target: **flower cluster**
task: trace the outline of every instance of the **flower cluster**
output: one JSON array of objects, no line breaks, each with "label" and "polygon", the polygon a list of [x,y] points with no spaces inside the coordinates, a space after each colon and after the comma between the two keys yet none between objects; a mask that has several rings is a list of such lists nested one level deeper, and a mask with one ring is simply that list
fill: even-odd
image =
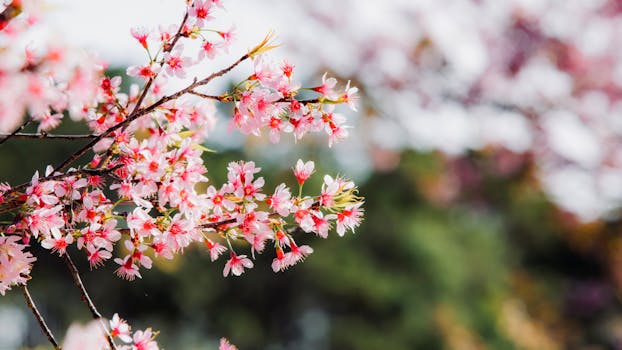
[{"label": "flower cluster", "polygon": [[[108,323],[109,328],[103,333],[101,322],[93,321],[83,326],[75,324],[70,327],[65,338],[63,349],[70,350],[106,350],[108,345],[106,338],[108,334],[114,339],[123,342],[121,346],[116,345],[117,350],[158,350],[159,346],[155,339],[158,333],[149,328],[132,332],[131,328],[125,320],[120,318],[118,314],[114,314],[112,318]],[[229,343],[227,339],[221,338],[219,344],[219,350],[237,350],[237,347]]]},{"label": "flower cluster", "polygon": [[102,332],[103,325],[97,321],[93,321],[86,325],[72,325],[68,331],[63,345],[63,349],[72,350],[81,350],[85,349],[100,350],[108,349],[108,343],[106,339],[108,334],[114,339],[120,340],[125,345],[115,346],[119,350],[158,350],[159,346],[155,340],[157,333],[150,328],[143,330],[139,330],[132,332],[130,327],[125,320],[122,319],[116,313],[109,322],[110,331]]},{"label": "flower cluster", "polygon": [[[279,185],[271,196],[263,193],[264,179],[254,177],[260,169],[252,162],[231,163],[228,168],[228,182],[217,188],[211,184],[203,194],[196,189],[205,188],[207,168],[201,157],[206,148],[202,146],[215,122],[214,101],[235,102],[235,111],[231,123],[246,133],[258,134],[260,128],[269,126],[272,140],[278,141],[278,131],[292,131],[297,139],[309,131],[325,128],[328,132],[330,145],[347,134],[342,117],[332,111],[334,103],[352,103],[356,89],[348,86],[342,94],[335,91],[336,79],[323,77],[321,87],[311,88],[322,95],[316,99],[302,102],[295,99],[300,86],[291,80],[293,66],[286,63],[278,67],[271,65],[263,53],[271,48],[268,37],[239,60],[254,58],[254,73],[232,91],[212,99],[206,98],[198,103],[181,97],[186,94],[204,95],[194,90],[230,68],[202,80],[195,79],[189,87],[176,94],[164,95],[161,86],[171,77],[184,78],[187,66],[200,63],[202,57],[194,59],[184,56],[184,40],[201,40],[206,43],[205,33],[218,33],[222,41],[213,47],[225,48],[232,34],[205,28],[217,3],[209,1],[198,1],[190,3],[186,16],[175,32],[174,26],[161,28],[158,34],[142,28],[132,30],[132,34],[148,53],[150,73],[142,76],[147,82],[140,93],[137,85],[127,94],[120,91],[121,77],[101,78],[97,84],[94,100],[80,109],[95,135],[92,144],[94,156],[87,166],[62,172],[64,164],[56,168],[48,167],[45,178],[35,174],[29,184],[3,190],[4,205],[16,208],[15,223],[6,227],[8,232],[37,240],[43,247],[62,256],[71,244],[85,252],[92,268],[112,258],[118,265],[117,274],[130,280],[140,276],[140,267],[151,268],[153,255],[171,259],[193,242],[205,242],[213,261],[229,249],[231,254],[222,273],[238,275],[254,264],[246,255],[237,255],[231,243],[240,239],[250,244],[252,257],[264,251],[267,241],[273,241],[276,257],[273,267],[276,272],[296,263],[312,252],[310,247],[296,245],[293,234],[297,226],[301,232],[313,232],[325,238],[333,225],[340,235],[358,225],[361,219],[361,198],[356,196],[356,188],[352,182],[326,176],[320,194],[313,196],[294,196],[285,184]],[[299,163],[294,172],[300,187],[313,171],[313,162]],[[127,252],[114,259],[114,245],[121,240]],[[145,72],[145,67],[129,67],[128,73]],[[115,196],[111,198],[106,189],[114,190]]]},{"label": "flower cluster", "polygon": [[[39,123],[39,131],[48,131],[59,125],[63,116],[62,112],[66,110],[71,111],[72,118],[81,119],[81,108],[92,101],[96,90],[93,82],[102,74],[102,65],[90,56],[75,50],[71,50],[57,41],[47,46],[24,43],[22,39],[38,21],[41,6],[40,1],[14,1],[3,13],[9,12],[8,17],[13,13],[17,17],[3,23],[0,19],[0,83],[0,132],[10,132],[18,126],[26,111],[31,119]],[[24,11],[23,17],[16,15]]]},{"label": "flower cluster", "polygon": [[0,294],[5,295],[6,291],[11,289],[11,286],[15,284],[26,284],[31,269],[31,265],[36,259],[31,253],[24,251],[25,245],[18,243],[21,237],[12,235],[14,236],[0,236]]},{"label": "flower cluster", "polygon": [[[301,261],[314,251],[310,246],[296,244],[297,237],[311,232],[325,239],[333,226],[340,236],[358,226],[363,218],[362,200],[354,183],[339,177],[325,176],[321,188],[313,195],[303,195],[303,185],[314,171],[314,163],[298,161],[293,171],[299,186],[296,196],[286,184],[280,184],[274,191],[264,192],[264,179],[257,174],[262,170],[251,161],[231,162],[228,167],[227,182],[219,186],[210,182],[202,156],[208,149],[203,146],[215,125],[216,102],[233,104],[234,113],[230,125],[247,134],[259,135],[262,129],[269,129],[270,139],[277,143],[282,132],[291,132],[297,141],[308,132],[325,130],[331,145],[347,136],[346,118],[335,112],[334,104],[348,104],[353,110],[357,90],[348,84],[338,92],[335,79],[324,76],[321,87],[305,88],[320,95],[307,101],[295,99],[302,87],[292,79],[293,66],[287,62],[275,66],[264,53],[273,48],[270,35],[228,67],[204,77],[194,77],[186,87],[174,93],[166,93],[167,80],[188,78],[188,68],[226,52],[234,37],[233,30],[220,30],[207,27],[221,3],[216,0],[186,1],[186,12],[180,24],[161,27],[156,31],[143,28],[132,28],[131,34],[146,52],[149,60],[146,64],[128,68],[127,74],[144,80],[142,88],[135,84],[127,92],[121,91],[121,77],[104,77],[88,62],[88,74],[49,53],[44,57],[26,54],[29,63],[13,66],[9,72],[0,62],[0,89],[4,84],[23,86],[10,77],[14,75],[30,83],[25,90],[13,89],[28,105],[28,112],[39,124],[39,132],[46,132],[60,123],[61,113],[69,108],[75,120],[83,120],[91,130],[88,143],[56,167],[48,166],[42,177],[37,171],[29,182],[15,186],[0,184],[0,212],[10,216],[8,223],[0,226],[0,294],[13,285],[26,283],[34,257],[23,249],[31,241],[65,258],[72,265],[67,249],[72,246],[83,252],[91,267],[95,268],[111,260],[117,264],[116,274],[130,281],[141,276],[141,268],[151,268],[153,258],[171,259],[193,243],[204,245],[213,261],[228,251],[229,259],[224,263],[223,275],[241,275],[245,269],[253,267],[256,255],[274,249],[273,271],[281,271]],[[127,324],[116,315],[111,322],[109,335],[127,343],[121,349],[158,349],[151,329],[130,333]],[[229,91],[215,97],[198,91],[246,60],[253,60],[253,74]],[[196,56],[189,55],[187,41],[199,41],[201,50]],[[91,159],[81,167],[72,164],[91,151]],[[17,103],[10,113],[22,115],[24,107]],[[54,75],[64,71],[50,64],[59,64],[74,75]],[[4,94],[0,99],[0,121],[9,120],[2,116]],[[244,244],[250,248],[249,254],[237,254]],[[223,339],[220,349],[236,349]],[[49,78],[43,86],[42,76]]]}]

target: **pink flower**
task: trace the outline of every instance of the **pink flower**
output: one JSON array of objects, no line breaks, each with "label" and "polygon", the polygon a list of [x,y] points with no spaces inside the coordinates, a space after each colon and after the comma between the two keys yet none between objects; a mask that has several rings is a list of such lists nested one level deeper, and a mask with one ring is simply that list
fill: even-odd
[{"label": "pink flower", "polygon": [[203,26],[204,22],[214,18],[210,15],[210,11],[212,4],[211,0],[195,0],[187,13],[191,16],[194,17],[198,26]]},{"label": "pink flower", "polygon": [[307,245],[303,245],[299,247],[292,241],[291,246],[291,252],[287,253],[289,254],[289,261],[290,265],[293,265],[303,260],[309,255],[313,253],[313,249]]},{"label": "pink flower", "polygon": [[252,260],[248,259],[246,255],[239,255],[239,256],[232,252],[229,259],[225,265],[223,272],[223,277],[227,277],[231,271],[231,273],[236,276],[240,276],[244,272],[244,268],[251,268],[254,266]]},{"label": "pink flower", "polygon": [[55,183],[54,181],[47,181],[39,182],[39,173],[40,172],[36,171],[31,180],[31,186],[27,188],[26,195],[28,196],[27,203],[31,205],[42,206],[48,205],[49,206],[57,204],[59,200],[57,196],[54,193],[53,195]]},{"label": "pink flower", "polygon": [[292,207],[291,194],[289,188],[287,188],[285,184],[281,183],[275,190],[274,194],[266,199],[266,202],[270,207],[273,210],[283,217],[288,216]]},{"label": "pink flower", "polygon": [[295,65],[293,65],[287,61],[283,61],[282,66],[281,64],[281,69],[284,75],[289,79],[291,78],[293,72],[294,66]]},{"label": "pink flower", "polygon": [[73,242],[73,236],[70,234],[68,234],[63,237],[57,228],[52,230],[52,235],[46,238],[41,242],[41,246],[46,249],[51,249],[52,252],[58,252],[59,256],[61,256],[66,252],[66,248]]},{"label": "pink flower", "polygon": [[16,235],[10,235],[6,236],[0,236],[0,294],[4,296],[7,290],[10,290],[12,285],[21,284],[25,284],[32,268],[31,264],[37,259],[30,253],[25,251],[26,246],[17,242],[21,240],[21,237]]},{"label": "pink flower", "polygon": [[256,167],[254,162],[247,162],[241,161],[239,162],[230,162],[228,165],[228,180],[233,186],[235,190],[243,186],[253,179],[255,173],[257,173],[262,169],[257,167]]},{"label": "pink flower", "polygon": [[124,243],[127,250],[132,252],[132,254],[128,256],[129,260],[136,262],[148,269],[152,267],[152,259],[143,253],[147,248],[147,246],[143,244],[134,245],[130,240],[126,240]]},{"label": "pink flower", "polygon": [[61,122],[63,115],[60,113],[51,114],[48,110],[47,112],[40,114],[33,115],[33,120],[39,121],[39,125],[37,131],[39,132],[44,131],[48,131],[57,127]]},{"label": "pink flower", "polygon": [[148,46],[147,40],[150,33],[146,28],[142,27],[135,27],[130,29],[130,32],[133,37],[147,50]]},{"label": "pink flower", "polygon": [[37,209],[30,213],[30,215],[26,217],[26,223],[31,232],[34,237],[38,237],[39,233],[41,233],[46,236],[51,234],[51,230],[56,229],[60,229],[65,226],[65,222],[62,216],[62,205],[58,205],[51,208],[45,208]]},{"label": "pink flower", "polygon": [[259,81],[263,86],[275,89],[283,78],[284,74],[282,69],[278,66],[271,62],[264,59],[265,56],[261,55],[254,60],[254,73],[251,78]]},{"label": "pink flower", "polygon": [[322,120],[325,126],[325,129],[329,136],[329,147],[332,147],[333,144],[338,142],[348,137],[349,134],[347,130],[349,126],[344,125],[346,119],[343,115],[339,114],[333,113],[334,108],[331,104],[331,106],[327,107],[322,115]]},{"label": "pink flower", "polygon": [[98,266],[103,265],[104,261],[110,259],[112,256],[111,252],[106,250],[98,250],[97,248],[93,247],[87,247],[88,256],[87,256],[90,266],[91,270],[93,268],[100,267]]},{"label": "pink flower", "polygon": [[128,256],[124,259],[117,258],[113,261],[121,266],[115,271],[118,276],[127,280],[132,281],[137,277],[141,278],[137,265],[134,264],[131,256]]},{"label": "pink flower", "polygon": [[270,128],[269,138],[272,143],[278,143],[280,139],[280,132],[292,132],[293,128],[291,124],[283,121],[284,120],[277,116],[271,116],[268,124]]},{"label": "pink flower", "polygon": [[231,192],[233,186],[225,184],[218,192],[213,186],[209,186],[207,190],[207,202],[210,208],[214,209],[216,213],[221,214],[225,211],[232,211],[235,207],[235,203],[227,198],[227,193]]},{"label": "pink flower", "polygon": [[209,239],[205,239],[205,243],[208,249],[209,249],[211,261],[213,261],[217,260],[219,256],[227,250],[227,248],[221,244],[217,242],[214,242]]},{"label": "pink flower", "polygon": [[324,73],[322,80],[322,85],[313,88],[313,90],[321,94],[326,98],[330,100],[335,100],[338,98],[338,94],[333,90],[338,81],[334,78],[327,78],[327,73]]},{"label": "pink flower", "polygon": [[201,49],[198,54],[198,59],[201,60],[207,57],[207,58],[212,59],[215,57],[218,52],[217,50],[218,46],[215,44],[211,42],[206,40],[201,45]]},{"label": "pink flower", "polygon": [[77,324],[71,325],[67,331],[62,347],[65,350],[99,350],[107,348],[107,342],[98,322],[96,321],[92,321],[84,326]]},{"label": "pink flower", "polygon": [[289,260],[280,247],[276,247],[276,254],[277,254],[276,258],[274,258],[271,266],[274,272],[282,271],[289,267]]},{"label": "pink flower", "polygon": [[228,53],[228,49],[231,44],[235,38],[235,25],[233,25],[229,30],[225,31],[219,31],[218,34],[222,37],[223,41],[222,46],[226,53],[227,51]]},{"label": "pink flower", "polygon": [[350,82],[349,80],[344,90],[344,93],[340,96],[339,101],[339,102],[343,102],[347,103],[351,110],[356,111],[357,111],[356,104],[359,98],[357,94],[358,92],[358,88],[356,87],[350,87]]},{"label": "pink flower", "polygon": [[318,211],[312,215],[313,225],[313,231],[317,233],[321,238],[327,238],[329,229],[330,231],[331,225],[330,220],[336,219],[336,215],[330,214],[324,216],[322,212]]},{"label": "pink flower", "polygon": [[336,230],[339,236],[343,236],[348,228],[353,231],[355,228],[359,226],[361,221],[362,221],[363,211],[360,207],[363,203],[357,203],[356,205],[348,206],[344,210],[337,214],[337,225]]},{"label": "pink flower", "polygon": [[133,336],[133,341],[134,343],[132,349],[135,350],[158,350],[159,348],[157,342],[154,341],[155,335],[151,329],[152,328],[148,328],[143,331],[140,330],[135,332]]},{"label": "pink flower", "polygon": [[130,335],[130,328],[126,321],[120,318],[118,314],[115,313],[109,323],[110,325],[110,335],[113,337],[117,337],[126,343],[132,342],[132,338]]},{"label": "pink flower", "polygon": [[299,185],[301,185],[313,174],[314,170],[314,163],[313,161],[309,161],[305,163],[300,159],[299,159],[296,164],[295,168],[293,170]]},{"label": "pink flower", "polygon": [[127,68],[126,72],[128,76],[137,77],[143,78],[143,79],[147,80],[154,77],[159,73],[161,68],[159,64],[154,62],[155,63],[148,64],[141,66],[131,66]]},{"label": "pink flower", "polygon": [[185,78],[186,76],[185,68],[191,64],[191,60],[189,57],[181,56],[183,49],[183,44],[177,44],[172,52],[168,52],[163,55],[163,59],[165,67],[165,72],[170,76],[174,76],[180,78]]},{"label": "pink flower", "polygon": [[161,231],[157,227],[154,219],[141,208],[139,207],[133,210],[133,212],[128,215],[127,220],[128,227],[134,232],[138,234],[141,237],[157,236],[161,234]]},{"label": "pink flower", "polygon": [[174,253],[172,248],[166,241],[165,242],[163,237],[156,237],[150,246],[153,250],[155,255],[155,257],[157,257],[161,256],[171,261],[174,257]]},{"label": "pink flower", "polygon": [[229,343],[229,342],[226,338],[222,338],[220,339],[219,350],[237,350],[239,349],[235,346]]},{"label": "pink flower", "polygon": [[252,178],[247,178],[243,186],[239,187],[235,192],[237,196],[251,201],[255,199],[257,200],[261,200],[265,199],[266,195],[260,192],[262,188],[265,183],[264,177],[260,177],[254,181],[252,181]]},{"label": "pink flower", "polygon": [[308,232],[312,232],[314,229],[314,222],[312,212],[310,209],[312,203],[309,201],[304,201],[297,206],[293,206],[292,211],[294,214],[294,219],[303,231]]}]

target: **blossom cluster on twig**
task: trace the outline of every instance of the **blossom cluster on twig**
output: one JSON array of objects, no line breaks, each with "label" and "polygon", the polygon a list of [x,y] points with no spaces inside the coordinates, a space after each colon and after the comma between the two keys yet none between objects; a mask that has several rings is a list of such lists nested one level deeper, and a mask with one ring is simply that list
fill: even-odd
[{"label": "blossom cluster on twig", "polygon": [[[66,110],[75,121],[84,121],[92,133],[80,137],[90,141],[57,166],[48,166],[43,174],[36,172],[29,182],[16,186],[0,183],[0,212],[10,218],[0,228],[0,293],[27,282],[35,257],[27,251],[28,244],[37,244],[64,257],[94,316],[107,335],[96,348],[130,349],[128,345],[116,347],[114,337],[136,349],[158,349],[150,329],[129,334],[129,326],[115,315],[107,326],[90,300],[68,253],[69,246],[82,251],[92,269],[114,260],[117,275],[130,281],[141,276],[141,268],[151,268],[153,258],[171,259],[193,243],[204,245],[213,261],[228,252],[222,275],[241,275],[245,269],[253,267],[255,256],[266,251],[274,251],[273,269],[276,273],[296,264],[313,252],[312,247],[295,243],[299,236],[310,232],[325,239],[333,227],[340,236],[359,225],[363,215],[362,202],[354,183],[342,177],[325,175],[323,184],[310,195],[302,187],[314,171],[314,162],[300,160],[293,168],[299,191],[294,191],[284,183],[266,192],[259,168],[253,161],[231,162],[227,169],[227,182],[219,185],[210,182],[202,155],[208,150],[203,144],[212,132],[215,121],[215,103],[232,103],[234,112],[229,125],[246,134],[258,135],[265,130],[273,143],[278,142],[282,133],[291,133],[297,141],[310,132],[326,132],[330,146],[348,136],[345,117],[335,111],[335,104],[345,104],[354,109],[358,91],[348,83],[338,90],[336,79],[324,76],[319,86],[304,88],[293,79],[294,66],[286,62],[275,65],[265,53],[275,47],[271,34],[227,67],[204,77],[194,76],[187,86],[172,94],[166,94],[164,88],[171,79],[189,79],[189,68],[226,53],[235,32],[210,28],[211,20],[222,3],[215,0],[188,0],[184,17],[179,24],[149,30],[141,27],[132,29],[131,34],[144,49],[148,58],[146,64],[129,67],[126,74],[143,80],[143,86],[133,84],[128,93],[121,90],[122,77],[106,77],[98,66],[67,66],[63,51],[34,54],[32,49],[26,49],[26,61],[8,68],[0,64],[0,84],[27,86],[13,91],[19,95],[11,110],[0,109],[2,125],[20,125],[16,118],[26,110],[31,117],[27,122],[38,122],[38,133],[31,138],[45,139],[60,122]],[[201,89],[247,60],[252,62],[252,73],[229,91],[217,96],[206,95]],[[12,36],[27,28],[16,18],[6,25],[4,36]],[[200,43],[200,52],[192,58],[186,48],[191,41]],[[303,89],[318,95],[308,100],[296,99]],[[89,162],[76,165],[78,158],[91,153]],[[20,128],[1,140],[24,135]],[[73,75],[61,75],[55,65],[71,71]],[[234,349],[225,339],[220,349]],[[0,94],[0,107],[8,102]],[[246,244],[250,253],[239,253]]]}]

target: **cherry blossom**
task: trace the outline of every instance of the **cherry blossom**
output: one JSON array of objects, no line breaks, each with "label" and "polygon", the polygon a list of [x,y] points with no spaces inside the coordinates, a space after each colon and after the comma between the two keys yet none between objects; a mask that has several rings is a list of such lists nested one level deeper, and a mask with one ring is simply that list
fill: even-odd
[{"label": "cherry blossom", "polygon": [[113,337],[117,337],[123,341],[123,342],[128,343],[132,341],[130,334],[130,327],[125,320],[121,319],[117,313],[115,313],[109,323],[111,328],[110,335]]},{"label": "cherry blossom", "polygon": [[[339,236],[357,227],[362,219],[362,199],[352,181],[326,175],[322,186],[303,194],[302,185],[314,174],[314,162],[298,160],[293,170],[299,189],[297,196],[285,182],[268,189],[261,168],[253,161],[235,161],[228,164],[224,183],[215,183],[207,174],[220,171],[204,161],[205,144],[213,131],[217,118],[217,103],[231,106],[234,111],[229,126],[241,133],[260,137],[267,133],[271,142],[278,143],[282,134],[290,134],[297,141],[309,133],[326,133],[329,147],[348,136],[345,116],[335,112],[334,104],[355,105],[357,89],[346,83],[344,93],[338,93],[343,85],[325,74],[319,87],[303,87],[294,77],[294,65],[288,62],[275,63],[267,53],[276,47],[272,33],[220,71],[204,73],[212,67],[207,63],[199,75],[191,76],[190,67],[225,54],[235,36],[235,25],[226,30],[211,27],[213,18],[218,15],[223,2],[214,0],[189,0],[181,21],[177,24],[159,26],[157,32],[139,26],[131,29],[130,34],[145,51],[145,61],[126,70],[127,74],[142,81],[125,90],[122,77],[105,77],[102,65],[92,58],[81,59],[68,48],[53,46],[36,49],[32,46],[12,48],[14,36],[24,35],[30,30],[22,15],[11,19],[0,33],[0,89],[8,92],[0,95],[0,132],[16,131],[24,114],[30,116],[26,123],[37,123],[38,137],[43,138],[62,122],[65,114],[89,128],[91,134],[81,136],[89,141],[58,165],[47,167],[42,177],[37,170],[28,182],[20,185],[0,184],[0,209],[9,219],[0,232],[0,294],[4,295],[13,286],[27,283],[35,257],[25,250],[28,242],[39,245],[66,260],[75,281],[81,281],[69,255],[76,249],[93,269],[108,263],[116,263],[115,275],[129,281],[142,277],[141,270],[152,268],[155,259],[172,259],[197,242],[214,262],[229,249],[229,259],[224,263],[223,276],[239,276],[253,267],[258,254],[275,254],[271,268],[276,272],[292,267],[314,252],[310,245],[297,246],[293,237],[312,232],[325,239],[335,227]],[[64,349],[106,349],[115,347],[114,341],[124,342],[118,349],[152,350],[159,349],[152,328],[132,332],[126,321],[115,314],[108,324],[71,327],[66,337]],[[205,91],[211,81],[246,63],[247,78],[229,90],[217,95],[209,95]],[[168,91],[171,77],[186,86],[174,92]],[[197,61],[191,59],[189,47],[200,47]],[[220,349],[237,349],[226,340],[221,339]],[[296,98],[302,90],[315,96],[306,100]]]},{"label": "cherry blossom", "polygon": [[314,166],[315,166],[313,161],[308,161],[305,163],[300,159],[299,159],[296,164],[295,168],[292,170],[294,170],[294,174],[299,184],[300,185],[301,185],[311,176],[314,171]]},{"label": "cherry blossom", "polygon": [[20,237],[13,235],[9,236],[0,236],[0,294],[4,296],[7,290],[10,290],[12,285],[25,284],[27,280],[26,276],[28,276],[32,267],[32,263],[36,262],[36,258],[30,253],[24,250],[27,246],[19,243]]},{"label": "cherry blossom", "polygon": [[248,259],[246,255],[238,255],[232,252],[230,258],[225,265],[223,272],[223,277],[227,277],[231,271],[231,273],[236,276],[240,276],[244,272],[244,268],[252,268],[254,264],[250,259]]},{"label": "cherry blossom", "polygon": [[224,338],[221,338],[220,341],[219,346],[219,350],[237,350],[239,349],[235,346],[231,344],[230,344],[228,340]]}]

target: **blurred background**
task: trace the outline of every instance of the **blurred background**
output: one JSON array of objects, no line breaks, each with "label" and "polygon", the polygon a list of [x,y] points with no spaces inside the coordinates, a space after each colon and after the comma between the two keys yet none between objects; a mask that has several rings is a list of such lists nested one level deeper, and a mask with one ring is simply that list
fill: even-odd
[{"label": "blurred background", "polygon": [[[328,150],[324,138],[274,146],[262,138],[247,138],[226,131],[227,108],[221,110],[220,128],[207,146],[220,151],[205,156],[211,179],[218,184],[224,181],[227,161],[253,159],[263,168],[268,187],[293,180],[290,168],[298,158],[316,161],[317,173],[345,174],[357,181],[365,198],[365,221],[357,233],[323,240],[308,237],[315,251],[305,262],[277,275],[268,267],[272,257],[262,255],[255,267],[240,278],[222,278],[222,261],[211,263],[203,247],[192,248],[172,262],[159,262],[134,283],[116,278],[111,267],[88,272],[87,264],[81,266],[86,284],[103,315],[118,313],[136,327],[151,326],[161,331],[158,340],[164,349],[214,349],[218,338],[225,335],[241,349],[466,349],[622,349],[622,217],[622,0],[434,0],[353,1],[303,0],[297,2],[228,0],[220,28],[236,23],[238,39],[230,60],[257,42],[273,27],[283,46],[274,52],[277,58],[287,57],[305,86],[317,85],[323,72],[360,87],[361,96],[358,114],[345,111],[354,126],[350,139]],[[176,22],[181,15],[180,3],[160,0],[91,2],[51,0],[49,24],[59,36],[108,60],[111,74],[123,74],[125,66],[143,61],[142,53],[129,34],[129,26]],[[62,334],[73,321],[88,322],[89,315],[60,259],[40,251],[29,287],[55,333]],[[0,179],[15,184],[29,179],[34,171],[63,159],[77,145],[56,140],[38,144],[15,139],[0,148]],[[0,349],[45,348],[46,341],[17,291],[0,298]],[[221,91],[250,73],[246,65],[213,87]],[[82,126],[63,124],[58,132],[78,132]],[[229,61],[223,59],[207,69],[214,71]]]}]

